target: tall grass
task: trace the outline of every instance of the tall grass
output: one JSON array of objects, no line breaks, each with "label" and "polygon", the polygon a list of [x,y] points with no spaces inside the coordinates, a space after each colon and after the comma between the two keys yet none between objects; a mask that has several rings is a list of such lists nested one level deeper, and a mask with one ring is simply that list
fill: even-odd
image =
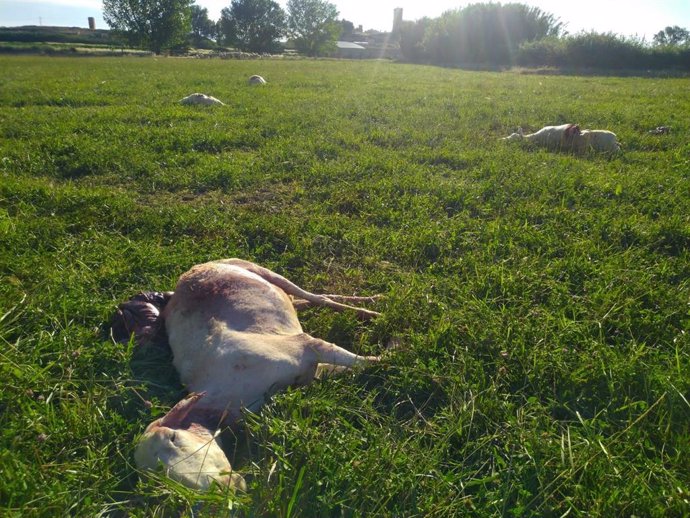
[{"label": "tall grass", "polygon": [[[690,513],[690,403],[689,307],[690,291],[689,91],[685,80],[557,77],[480,73],[378,62],[292,61],[213,62],[176,59],[65,59],[1,58],[0,97],[0,370],[0,508],[5,516],[321,515],[366,516],[682,516]],[[107,324],[116,304],[142,289],[173,289],[176,278],[193,263],[234,255],[262,263],[314,291],[387,295],[377,307],[385,316],[363,324],[352,315],[312,309],[301,316],[306,331],[359,352],[385,354],[384,363],[279,395],[226,441],[232,463],[250,481],[248,494],[196,494],[160,477],[140,477],[131,461],[135,437],[185,393],[166,354],[112,343]],[[616,131],[625,149],[619,156],[556,154],[498,142],[518,125],[526,129],[567,122]],[[182,107],[174,101],[196,90],[221,98],[225,108]],[[268,78],[266,87],[250,88],[245,81],[254,72]],[[649,135],[648,129],[670,125],[670,135]]]}]

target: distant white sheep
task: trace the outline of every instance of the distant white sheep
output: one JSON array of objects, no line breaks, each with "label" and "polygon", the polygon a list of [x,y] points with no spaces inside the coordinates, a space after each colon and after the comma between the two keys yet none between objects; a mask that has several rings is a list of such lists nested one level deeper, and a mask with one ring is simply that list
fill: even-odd
[{"label": "distant white sheep", "polygon": [[579,126],[574,124],[565,124],[558,126],[547,126],[534,133],[524,135],[521,129],[507,137],[500,139],[510,141],[525,140],[539,146],[551,149],[578,152],[583,152],[590,150],[605,152],[616,152],[620,150],[620,146],[614,133],[606,130],[580,130]]},{"label": "distant white sheep", "polygon": [[218,99],[201,93],[194,93],[190,95],[185,97],[179,101],[180,104],[187,105],[224,105],[224,103]]},{"label": "distant white sheep", "polygon": [[248,81],[250,85],[261,84],[265,84],[267,83],[265,79],[262,76],[258,75],[252,75],[249,79]]}]

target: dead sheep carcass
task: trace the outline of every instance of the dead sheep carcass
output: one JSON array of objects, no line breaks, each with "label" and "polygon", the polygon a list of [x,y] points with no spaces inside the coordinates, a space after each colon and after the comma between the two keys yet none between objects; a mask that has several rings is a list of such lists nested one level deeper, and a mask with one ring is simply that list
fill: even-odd
[{"label": "dead sheep carcass", "polygon": [[179,103],[183,105],[203,105],[207,106],[218,105],[224,105],[224,103],[218,99],[214,97],[201,93],[194,93],[187,96],[180,100]]},{"label": "dead sheep carcass", "polygon": [[507,137],[500,139],[506,141],[526,141],[538,146],[553,150],[570,151],[580,153],[590,150],[614,153],[620,151],[620,145],[614,132],[603,130],[581,130],[577,124],[566,124],[557,126],[547,126],[532,134],[524,134],[520,127],[517,132]]},{"label": "dead sheep carcass", "polygon": [[248,79],[248,83],[251,85],[255,85],[266,84],[267,82],[262,76],[258,75],[253,75]]},{"label": "dead sheep carcass", "polygon": [[360,318],[372,318],[379,313],[347,304],[376,300],[377,297],[356,297],[313,294],[302,289],[282,276],[253,263],[238,259],[227,259],[197,265],[181,276],[173,293],[140,295],[119,306],[114,321],[120,322],[120,333],[126,341],[131,333],[139,341],[165,333],[173,355],[173,364],[190,393],[164,416],[149,425],[136,445],[134,458],[139,469],[154,470],[162,466],[167,475],[185,485],[197,489],[207,489],[214,483],[229,487],[245,488],[244,478],[233,470],[222,448],[218,431],[221,427],[236,425],[244,410],[257,411],[271,394],[288,387],[309,384],[319,368],[338,366],[351,367],[358,364],[379,361],[378,357],[357,355],[329,342],[311,336],[303,331],[295,309],[312,305],[329,307],[336,310],[354,310]]}]

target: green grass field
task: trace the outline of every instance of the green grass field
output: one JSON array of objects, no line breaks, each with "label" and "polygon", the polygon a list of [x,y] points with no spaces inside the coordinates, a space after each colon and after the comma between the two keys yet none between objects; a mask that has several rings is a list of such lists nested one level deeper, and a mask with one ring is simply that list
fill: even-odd
[{"label": "green grass field", "polygon": [[[690,515],[690,86],[687,79],[567,77],[478,72],[374,62],[1,57],[0,62],[0,412],[0,514],[4,516],[639,516],[686,516]],[[184,394],[167,355],[112,343],[107,325],[116,305],[142,289],[173,289],[178,276],[196,262],[236,256],[266,265],[312,291],[386,295],[375,307],[384,317],[368,322],[322,309],[309,310],[300,317],[307,332],[365,354],[384,353],[385,362],[275,397],[229,444],[231,461],[249,482],[248,494],[196,494],[160,477],[140,478],[133,464],[133,443],[140,432]],[[529,129],[566,122],[615,131],[625,150],[617,157],[552,153],[497,141],[519,126]],[[175,101],[197,90],[225,100],[226,107],[182,107]],[[257,72],[268,79],[266,87],[248,87],[246,79]],[[671,135],[653,136],[646,132],[660,124],[672,127]]]}]

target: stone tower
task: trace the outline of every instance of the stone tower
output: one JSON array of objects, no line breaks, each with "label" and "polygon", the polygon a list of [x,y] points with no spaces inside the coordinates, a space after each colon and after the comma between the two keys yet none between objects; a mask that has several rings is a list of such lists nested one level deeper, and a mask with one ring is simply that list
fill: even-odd
[{"label": "stone tower", "polygon": [[398,33],[402,24],[403,18],[403,9],[401,8],[395,8],[394,11],[394,15],[392,33]]}]

